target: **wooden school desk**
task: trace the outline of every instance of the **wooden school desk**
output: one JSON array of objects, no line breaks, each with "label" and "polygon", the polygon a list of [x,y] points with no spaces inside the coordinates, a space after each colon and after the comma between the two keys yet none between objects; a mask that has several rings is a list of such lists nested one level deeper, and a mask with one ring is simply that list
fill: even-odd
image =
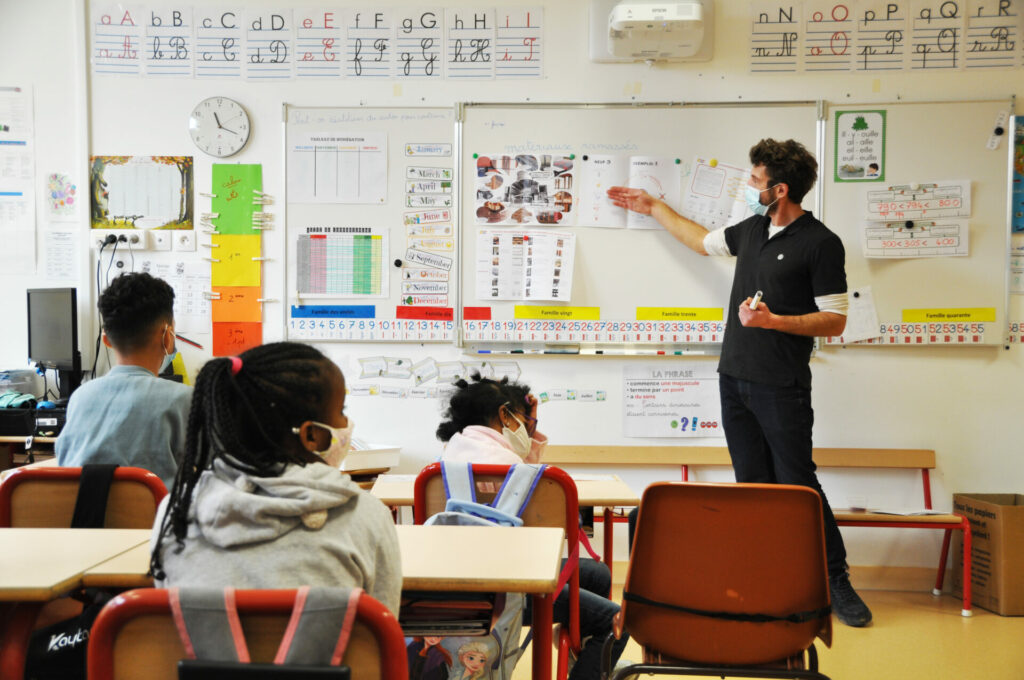
[{"label": "wooden school desk", "polygon": [[[614,475],[581,475],[573,476],[578,492],[578,503],[580,507],[602,507],[604,512],[603,560],[611,570],[613,557],[613,530],[614,524],[612,516],[615,507],[630,507],[639,505],[640,499],[631,488]],[[370,492],[389,507],[413,506],[414,482],[416,475],[380,475]]]},{"label": "wooden school desk", "polygon": [[[533,596],[534,649],[532,654],[534,679],[545,680],[551,677],[552,608],[561,564],[564,531],[559,528],[524,527],[520,528],[485,527],[422,526],[402,525],[396,527],[401,555],[404,590],[464,592],[521,592]],[[85,586],[121,587],[141,587],[152,585],[152,580],[146,576],[149,566],[148,531],[144,531],[146,542],[87,569],[80,579]]]},{"label": "wooden school desk", "polygon": [[149,530],[107,529],[1,528],[0,533],[0,676],[21,677],[32,625],[41,609],[47,603],[75,590],[81,585],[82,575],[88,568],[148,541]]},{"label": "wooden school desk", "polygon": [[[51,437],[16,435],[2,435],[0,439],[0,469],[15,469],[19,462],[15,460],[15,456],[26,458],[21,464],[28,463],[28,455],[30,451],[34,453],[36,461],[55,461],[53,454],[53,445],[56,441],[56,437]],[[44,445],[43,449],[45,453],[36,448],[40,444]]]},{"label": "wooden school desk", "polygon": [[12,473],[16,470],[27,468],[50,467],[59,467],[56,457],[52,456],[42,456],[37,458],[36,462],[32,463],[28,463],[5,469],[0,472],[0,483]]},{"label": "wooden school desk", "polygon": [[84,529],[0,528],[0,601],[49,601],[67,593],[81,585],[82,576],[88,569],[149,541],[150,531],[145,529]]}]

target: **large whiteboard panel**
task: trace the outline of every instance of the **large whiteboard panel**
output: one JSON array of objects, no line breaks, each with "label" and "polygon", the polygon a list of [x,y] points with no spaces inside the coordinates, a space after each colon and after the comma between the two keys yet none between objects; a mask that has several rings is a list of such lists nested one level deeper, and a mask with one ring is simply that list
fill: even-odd
[{"label": "large whiteboard panel", "polygon": [[[451,342],[454,337],[453,310],[457,293],[454,193],[455,183],[454,116],[451,108],[286,107],[285,140],[287,196],[287,321],[288,338],[315,341]],[[448,259],[451,271],[406,261],[415,221],[422,218],[432,233],[415,242],[451,250],[427,253],[436,265]],[[427,287],[436,292],[412,300],[413,292]],[[417,278],[418,288],[406,280],[415,270]],[[418,170],[437,179],[414,177]],[[339,271],[351,271],[348,277],[336,276]],[[421,213],[434,212],[428,219]]]},{"label": "large whiteboard panel", "polygon": [[[835,106],[837,110],[878,110],[886,112],[884,182],[835,182],[835,110],[828,115],[824,185],[825,223],[842,238],[846,247],[848,283],[851,289],[870,285],[879,321],[880,338],[872,343],[892,346],[1003,344],[1008,326],[1006,313],[1008,226],[1007,221],[1008,145],[1004,138],[995,151],[986,147],[999,113],[1009,108],[1008,101],[911,103]],[[969,255],[957,257],[920,257],[897,259],[866,258],[863,243],[868,191],[884,190],[891,186],[969,180],[971,212],[967,220]]]},{"label": "large whiteboard panel", "polygon": [[[638,323],[638,308],[721,309],[727,304],[733,269],[732,259],[697,256],[662,229],[646,230],[569,226],[535,226],[530,229],[567,231],[577,235],[571,300],[559,302],[532,302],[478,299],[474,274],[477,234],[482,229],[514,229],[518,227],[480,225],[476,215],[477,156],[501,154],[574,154],[575,167],[579,169],[590,155],[657,156],[680,161],[680,195],[697,156],[743,167],[749,166],[748,149],[761,138],[796,139],[813,151],[816,144],[817,106],[813,103],[785,104],[713,105],[465,105],[462,137],[461,217],[461,276],[464,307],[471,308],[463,325],[469,343],[510,343],[592,342],[595,336],[581,337],[580,333],[555,337],[557,324],[532,321],[515,321],[517,305],[544,307],[600,308],[600,321],[616,324],[633,324],[631,331],[608,335],[597,344],[646,344],[670,347],[721,343],[720,323],[708,325],[712,332],[650,333],[651,325]],[[490,336],[468,331],[480,327],[471,317],[491,317]],[[515,324],[511,337],[502,324],[494,333],[495,322]],[[815,209],[813,194],[807,196],[807,208]]]}]

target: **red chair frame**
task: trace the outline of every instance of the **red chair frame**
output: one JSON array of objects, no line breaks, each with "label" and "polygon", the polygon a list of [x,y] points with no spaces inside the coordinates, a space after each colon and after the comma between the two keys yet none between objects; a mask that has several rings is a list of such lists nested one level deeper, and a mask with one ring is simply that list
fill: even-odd
[{"label": "red chair frame", "polygon": [[[543,472],[543,478],[556,483],[561,489],[565,497],[566,512],[563,526],[566,534],[568,561],[564,569],[572,569],[568,579],[570,620],[567,632],[564,628],[559,632],[557,678],[564,679],[568,673],[569,649],[579,652],[581,645],[579,610],[579,516],[578,495],[575,483],[567,472],[557,467],[547,466]],[[551,654],[551,606],[558,595],[557,591],[548,595],[534,596],[533,615],[533,624],[535,640],[532,653],[534,678],[550,678]],[[423,468],[415,479],[414,490],[413,518],[415,524],[422,524],[427,520],[426,499],[427,484],[434,478],[442,475],[442,464],[435,461]],[[491,464],[472,464],[474,479],[488,475],[504,478],[511,466]]]},{"label": "red chair frame", "polygon": [[[23,483],[39,481],[70,481],[80,479],[82,467],[26,467],[14,470],[0,485],[0,528],[10,528],[12,516],[12,499],[15,489]],[[118,467],[114,472],[113,481],[127,481],[141,484],[150,490],[157,506],[168,493],[161,479],[150,471],[136,467]]]},{"label": "red chair frame", "polygon": [[[3,621],[0,625],[0,678],[22,678],[29,640],[41,612],[47,603],[6,603],[0,609]],[[23,483],[62,481],[75,481],[81,478],[81,467],[25,467],[14,470],[0,485],[0,528],[12,528],[12,500],[15,489]],[[153,494],[154,510],[168,493],[161,479],[149,471],[134,467],[118,467],[114,472],[113,480],[119,482],[126,481],[141,484]]]},{"label": "red chair frame", "polygon": [[[131,590],[119,595],[106,606],[97,618],[90,634],[87,662],[87,675],[90,680],[112,680],[114,676],[114,647],[121,628],[128,622],[137,617],[151,615],[171,617],[169,590],[152,588]],[[408,672],[405,640],[397,619],[382,603],[365,593],[359,599],[356,611],[356,620],[372,632],[380,651],[381,680],[407,680]],[[286,617],[291,613],[297,590],[292,589],[282,590],[236,590],[236,604],[241,615],[268,615],[279,614]],[[357,669],[353,669],[353,677],[361,677]]]}]

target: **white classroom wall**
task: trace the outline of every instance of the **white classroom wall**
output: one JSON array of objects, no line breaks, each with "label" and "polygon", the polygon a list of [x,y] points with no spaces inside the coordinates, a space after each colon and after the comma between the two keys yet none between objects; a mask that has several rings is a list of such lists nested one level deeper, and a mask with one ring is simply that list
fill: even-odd
[{"label": "white classroom wall", "polygon": [[[1021,93],[1024,70],[941,74],[753,76],[747,73],[748,0],[718,0],[714,59],[707,63],[652,67],[642,64],[593,64],[588,59],[588,2],[581,0],[487,3],[481,5],[543,6],[548,50],[544,80],[478,83],[339,83],[329,86],[293,81],[276,84],[92,77],[85,54],[89,11],[82,0],[0,0],[0,85],[30,84],[34,89],[37,192],[47,171],[76,173],[79,186],[86,186],[87,154],[195,155],[197,187],[209,186],[212,159],[195,150],[187,134],[187,114],[198,101],[213,94],[234,97],[250,111],[254,133],[247,148],[230,161],[264,164],[264,191],[279,198],[283,195],[281,103],[326,106],[447,106],[460,101],[534,102],[753,101],[825,99],[836,104],[1002,98]],[[1024,492],[1020,438],[1012,428],[1020,397],[1024,348],[1014,344],[1010,349],[954,347],[827,349],[813,359],[817,446],[935,448],[938,464],[932,482],[936,508],[950,509],[952,492]],[[670,441],[625,439],[621,435],[621,386],[623,362],[645,359],[522,357],[522,379],[537,390],[567,388],[606,390],[609,398],[604,403],[552,402],[540,407],[541,429],[558,444],[665,445]],[[404,447],[400,471],[412,472],[441,452],[433,434],[439,418],[439,404],[430,400],[351,397],[347,408],[357,424],[357,436]],[[940,533],[845,529],[850,561],[854,565],[932,566],[938,551]],[[920,505],[920,479],[917,473],[825,469],[821,483],[836,506],[845,506],[850,496],[865,497],[870,505]],[[4,330],[0,344],[0,368],[25,366],[24,289],[52,284],[43,275],[17,276],[0,272],[0,313]],[[328,344],[321,346],[355,382],[358,356],[378,355],[455,360],[462,354],[452,345],[368,345]],[[678,469],[617,470],[637,490],[655,479],[677,479]],[[264,265],[264,295],[284,298],[284,270],[280,258]],[[93,261],[85,249],[86,212],[81,213],[79,291],[91,290]],[[264,339],[271,342],[283,338],[283,307],[271,304],[265,308]],[[96,321],[83,318],[80,340],[84,360],[90,361]],[[283,228],[266,235],[265,252],[283,248]],[[752,142],[773,133],[770,129],[736,130]],[[700,479],[728,479],[728,469],[699,471]],[[305,6],[294,2],[257,0],[250,7]],[[204,355],[186,350],[190,371],[198,370]],[[1024,321],[1019,301],[1011,300],[1010,321]],[[90,314],[95,302],[83,294],[81,313]],[[348,1],[321,3],[336,7],[369,5]],[[38,240],[37,271],[42,271],[42,238]],[[722,440],[702,439],[693,444],[724,444]],[[44,228],[41,204],[37,210],[38,227]],[[686,130],[664,130],[667,139]],[[423,4],[394,1],[391,6]]]}]

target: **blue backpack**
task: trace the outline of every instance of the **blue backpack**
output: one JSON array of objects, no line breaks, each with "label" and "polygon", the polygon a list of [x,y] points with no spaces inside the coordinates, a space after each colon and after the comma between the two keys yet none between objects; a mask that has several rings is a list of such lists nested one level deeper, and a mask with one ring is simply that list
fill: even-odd
[{"label": "blue backpack", "polygon": [[[511,680],[513,670],[529,640],[520,647],[525,596],[521,593],[506,593],[504,607],[487,636],[417,637],[407,639],[410,680]],[[471,463],[442,462],[442,474],[447,501],[445,510],[426,519],[426,525],[459,525],[466,526],[495,525],[515,527],[524,525],[521,516],[543,474],[545,465],[520,464],[512,466],[492,503],[484,504],[477,502]]]}]

